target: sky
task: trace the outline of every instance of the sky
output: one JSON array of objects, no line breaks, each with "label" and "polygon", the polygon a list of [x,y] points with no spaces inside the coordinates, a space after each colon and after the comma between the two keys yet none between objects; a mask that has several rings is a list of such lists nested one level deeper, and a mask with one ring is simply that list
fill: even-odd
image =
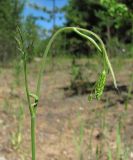
[{"label": "sky", "polygon": [[[27,15],[39,16],[43,16],[47,18],[48,18],[48,15],[44,13],[41,11],[36,10],[30,7],[28,3],[35,3],[39,5],[40,6],[45,6],[49,9],[52,9],[53,5],[53,0],[28,0],[25,7],[24,11],[23,15],[24,13],[24,17],[29,16]],[[41,20],[37,20],[37,22],[36,23],[44,28],[49,29],[51,29],[53,26],[53,21],[49,22],[45,22]],[[63,23],[65,22],[64,14],[63,13],[61,14],[56,14],[56,25],[60,26],[64,24]],[[64,7],[62,6],[66,5],[68,0],[55,0],[57,8],[58,7]],[[58,18],[61,17],[62,17],[62,19]]]}]

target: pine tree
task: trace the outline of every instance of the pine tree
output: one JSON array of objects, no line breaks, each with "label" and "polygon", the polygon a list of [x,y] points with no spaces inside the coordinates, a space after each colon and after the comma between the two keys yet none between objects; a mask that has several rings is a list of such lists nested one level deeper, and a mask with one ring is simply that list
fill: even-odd
[{"label": "pine tree", "polygon": [[20,17],[24,6],[24,2],[23,2],[19,0],[1,0],[0,3],[0,61],[4,62],[15,56],[17,51],[16,49],[15,34],[16,29],[17,25],[20,25]]},{"label": "pine tree", "polygon": [[[64,11],[67,13],[65,14],[66,20],[66,26],[76,26],[84,28],[93,30],[98,24],[99,22],[99,17],[96,16],[95,12],[102,9],[102,7],[99,3],[98,0],[69,0],[68,3],[68,4],[65,8],[64,6]],[[84,44],[83,41],[78,38],[74,38],[78,36],[76,35],[72,33],[73,34],[68,34],[67,39],[69,39],[69,40],[67,44],[67,48],[68,47],[70,52],[72,52],[77,55],[86,54],[84,55],[90,54],[90,46],[87,41]]]}]

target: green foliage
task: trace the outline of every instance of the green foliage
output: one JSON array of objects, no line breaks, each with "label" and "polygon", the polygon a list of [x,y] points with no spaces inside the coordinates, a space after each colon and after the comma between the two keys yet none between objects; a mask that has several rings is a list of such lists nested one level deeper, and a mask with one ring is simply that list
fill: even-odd
[{"label": "green foliage", "polygon": [[24,41],[26,48],[27,56],[27,60],[30,62],[35,56],[39,56],[41,55],[40,51],[41,52],[40,48],[43,48],[44,50],[44,47],[42,47],[43,39],[42,40],[40,35],[44,33],[43,32],[42,28],[36,25],[36,20],[33,16],[29,15],[24,22],[22,27],[23,33],[22,31]]},{"label": "green foliage", "polygon": [[[64,6],[65,16],[66,20],[67,20],[65,25],[68,26],[76,26],[88,29],[93,29],[93,27],[98,25],[99,19],[95,14],[95,8],[97,11],[101,9],[101,7],[98,3],[97,0],[69,0],[68,3],[68,4],[65,8]],[[89,55],[92,53],[90,52],[92,48],[84,39],[79,38],[79,36],[78,35],[74,33],[71,33],[66,36],[67,40],[69,39],[66,44],[66,45],[69,50],[69,52],[77,56],[85,55]],[[84,44],[83,42],[84,40]]]},{"label": "green foliage", "polygon": [[20,21],[22,10],[24,5],[24,1],[16,0],[1,0],[0,3],[0,61],[4,62],[9,59],[15,56],[16,56],[16,43],[14,39],[15,32],[17,25],[21,24],[20,23]]},{"label": "green foliage", "polygon": [[104,10],[102,10],[96,13],[96,14],[101,20],[100,24],[99,22],[99,27],[102,28],[104,28],[105,26],[106,32],[106,44],[107,42],[108,51],[112,54],[114,54],[113,50],[114,50],[115,47],[116,49],[116,45],[114,44],[113,48],[111,43],[112,41],[112,28],[117,31],[123,26],[125,22],[128,17],[128,9],[126,5],[117,1],[118,0],[101,0],[100,2],[101,4],[104,8]]},{"label": "green foliage", "polygon": [[115,0],[101,0],[101,4],[105,7],[106,10],[105,11],[101,11],[101,13],[98,13],[100,18],[104,19],[103,20],[103,24],[104,23],[107,25],[114,25],[114,27],[118,29],[126,18],[128,17],[128,9],[126,5],[122,3],[118,2]]},{"label": "green foliage", "polygon": [[[100,34],[100,36],[105,40],[109,52],[114,55],[121,53],[116,51],[114,54],[114,50],[117,50],[117,45],[116,47],[115,42],[112,44],[113,39],[118,39],[119,45],[119,51],[120,49],[121,43],[131,43],[132,40],[133,42],[133,22],[132,18],[133,8],[131,4],[130,0],[128,1],[120,0],[122,1],[112,0],[82,0],[84,1],[76,0],[68,0],[68,4],[65,8],[64,6],[66,21],[66,25],[69,26],[79,26],[88,29],[90,29]],[[86,55],[90,55],[93,51],[93,49],[90,45],[89,47],[86,40],[83,44],[81,39],[75,34],[71,33],[67,35],[67,39],[69,39],[69,41],[67,41],[67,49],[69,49],[69,52],[74,53],[72,54],[79,55],[83,54]]]}]

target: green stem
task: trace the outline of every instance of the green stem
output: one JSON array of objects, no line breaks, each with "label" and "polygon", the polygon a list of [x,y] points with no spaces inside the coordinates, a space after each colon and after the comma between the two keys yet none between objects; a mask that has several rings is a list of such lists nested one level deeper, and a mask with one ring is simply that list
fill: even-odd
[{"label": "green stem", "polygon": [[26,57],[25,60],[23,62],[24,68],[24,72],[25,84],[25,88],[28,102],[29,109],[30,111],[31,116],[32,115],[32,111],[30,99],[29,92],[28,81],[27,74],[27,70]]},{"label": "green stem", "polygon": [[[110,70],[113,78],[114,84],[114,85],[117,89],[117,86],[115,76],[110,62],[108,56],[103,42],[99,36],[93,32],[92,31],[88,31],[88,30],[76,27],[66,27],[59,29],[52,37],[49,42],[43,55],[42,59],[41,66],[39,74],[38,79],[36,90],[36,94],[38,97],[39,98],[40,91],[41,79],[46,63],[47,56],[51,46],[53,42],[59,33],[66,31],[73,31],[80,35],[82,37],[87,39],[97,48],[99,52],[103,54],[103,58],[104,65],[105,67],[105,61],[106,59],[106,63]],[[82,31],[87,33],[95,38],[96,38],[96,39],[100,44],[99,46],[95,41],[95,40],[88,36],[83,34],[80,32],[78,31]]]},{"label": "green stem", "polygon": [[[92,32],[85,29],[74,27],[65,27],[60,29],[52,36],[52,37],[49,42],[46,48],[42,58],[40,72],[39,72],[37,84],[36,89],[36,94],[33,94],[29,93],[28,81],[27,74],[26,54],[26,52],[24,48],[23,41],[20,29],[19,32],[21,37],[22,45],[22,47],[20,43],[19,42],[20,46],[20,50],[22,53],[24,57],[23,56],[24,71],[25,81],[25,85],[28,102],[30,112],[31,116],[31,138],[32,156],[32,160],[35,160],[36,158],[36,152],[35,135],[35,129],[36,115],[36,111],[38,103],[40,93],[40,89],[41,81],[43,73],[46,63],[46,59],[49,51],[53,42],[59,33],[66,31],[73,31],[75,32],[82,37],[85,38],[91,42],[98,50],[103,56],[104,68],[105,66],[105,65],[109,67],[110,70],[113,78],[115,87],[117,87],[115,78],[113,70],[107,54],[103,41],[101,40],[99,36]],[[31,105],[30,96],[34,98],[35,102],[36,103],[32,104]],[[92,36],[94,37],[92,39],[90,36],[84,34],[83,32],[87,33]],[[99,44],[93,39],[94,38],[99,42]]]},{"label": "green stem", "polygon": [[32,156],[32,160],[35,160],[36,159],[35,154],[36,154],[36,150],[35,145],[36,147],[35,142],[35,120],[36,122],[35,117],[36,119],[35,115],[34,111],[35,113],[33,106],[31,105],[30,96],[34,96],[33,95],[29,93],[28,79],[27,74],[28,76],[27,69],[27,63],[26,63],[27,61],[26,56],[26,52],[24,47],[23,38],[20,30],[18,30],[20,35],[21,41],[21,43],[19,43],[20,47],[23,57],[24,74],[25,88],[27,97],[28,103],[29,108],[31,117],[31,140]]},{"label": "green stem", "polygon": [[24,73],[25,77],[24,75],[25,79],[25,86],[27,97],[29,107],[31,118],[31,141],[32,155],[32,160],[35,160],[36,159],[35,154],[36,154],[36,150],[35,145],[36,147],[35,140],[35,117],[36,119],[33,106],[31,105],[30,96],[28,84],[27,71],[26,56],[25,54],[24,56],[24,63],[23,61],[24,65]]},{"label": "green stem", "polygon": [[35,135],[35,128],[36,116],[34,115],[32,116],[31,117],[31,141],[32,155],[32,160],[35,160],[36,158],[36,148]]},{"label": "green stem", "polygon": [[98,40],[101,46],[102,52],[104,55],[103,55],[105,58],[107,64],[109,68],[112,75],[115,88],[117,88],[117,85],[115,75],[111,64],[109,60],[105,46],[102,40],[98,35],[91,31],[84,29],[80,28],[76,28],[80,31],[85,32],[92,35],[93,36]]},{"label": "green stem", "polygon": [[53,42],[57,36],[60,32],[73,30],[73,27],[65,27],[60,29],[56,32],[55,33],[50,40],[46,48],[42,58],[40,72],[39,73],[37,85],[36,90],[36,94],[39,98],[40,93],[38,92],[40,92],[41,78],[45,67],[48,53]]}]

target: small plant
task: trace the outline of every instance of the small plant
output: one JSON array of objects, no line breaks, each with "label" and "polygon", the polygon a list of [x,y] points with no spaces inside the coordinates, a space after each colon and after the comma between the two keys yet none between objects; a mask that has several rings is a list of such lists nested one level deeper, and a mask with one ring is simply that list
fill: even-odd
[{"label": "small plant", "polygon": [[80,85],[83,81],[83,77],[82,70],[80,65],[76,63],[76,61],[75,56],[72,61],[71,72],[71,78],[72,76],[71,81],[70,88],[71,90],[75,89],[76,93],[76,94],[80,94],[81,90],[80,92],[80,86],[79,88]]},{"label": "small plant", "polygon": [[14,74],[15,84],[16,86],[20,86],[20,76],[22,67],[21,62],[18,62],[18,59],[16,63],[15,61],[14,68],[14,72],[13,76]]},{"label": "small plant", "polygon": [[[68,31],[72,31],[76,33],[83,38],[87,39],[99,52],[100,54],[98,55],[102,57],[103,70],[95,86],[95,92],[91,94],[93,95],[91,98],[91,99],[97,97],[95,98],[100,99],[101,95],[102,95],[105,84],[106,76],[108,70],[110,70],[110,71],[112,75],[115,87],[116,89],[117,87],[117,86],[114,73],[110,62],[108,56],[103,42],[98,35],[88,30],[76,27],[65,27],[60,29],[53,35],[48,44],[43,55],[42,60],[40,67],[40,70],[38,74],[38,79],[35,93],[31,93],[29,87],[28,83],[27,66],[27,53],[24,41],[20,29],[18,29],[19,37],[17,38],[16,39],[18,43],[20,52],[21,52],[23,63],[24,68],[25,86],[28,103],[29,108],[31,117],[31,134],[32,160],[35,160],[36,158],[36,153],[35,134],[35,128],[36,118],[38,103],[40,95],[40,88],[43,72],[45,68],[47,56],[51,47],[52,44],[55,39],[60,33]],[[33,98],[34,102],[35,103],[32,103],[31,98]]]},{"label": "small plant", "polygon": [[16,114],[16,120],[18,121],[17,130],[14,132],[12,132],[11,141],[12,146],[15,150],[19,149],[20,145],[22,141],[22,130],[24,115],[24,111],[23,106],[20,106],[18,109],[17,113]]},{"label": "small plant", "polygon": [[73,58],[72,63],[71,73],[72,77],[72,83],[71,81],[72,85],[76,80],[82,80],[82,75],[80,67],[77,63],[76,65],[76,60],[77,59]]},{"label": "small plant", "polygon": [[80,116],[79,118],[79,122],[80,120],[79,125],[79,129],[76,133],[75,131],[74,138],[74,142],[78,156],[78,158],[79,160],[83,160],[84,158],[83,159],[83,155],[82,151],[83,153],[82,148],[84,137],[84,128],[85,128],[83,120],[80,119]]},{"label": "small plant", "polygon": [[130,86],[129,84],[128,91],[125,102],[125,109],[126,111],[128,109],[128,105],[129,101],[132,96],[133,82],[133,73],[131,76]]}]

